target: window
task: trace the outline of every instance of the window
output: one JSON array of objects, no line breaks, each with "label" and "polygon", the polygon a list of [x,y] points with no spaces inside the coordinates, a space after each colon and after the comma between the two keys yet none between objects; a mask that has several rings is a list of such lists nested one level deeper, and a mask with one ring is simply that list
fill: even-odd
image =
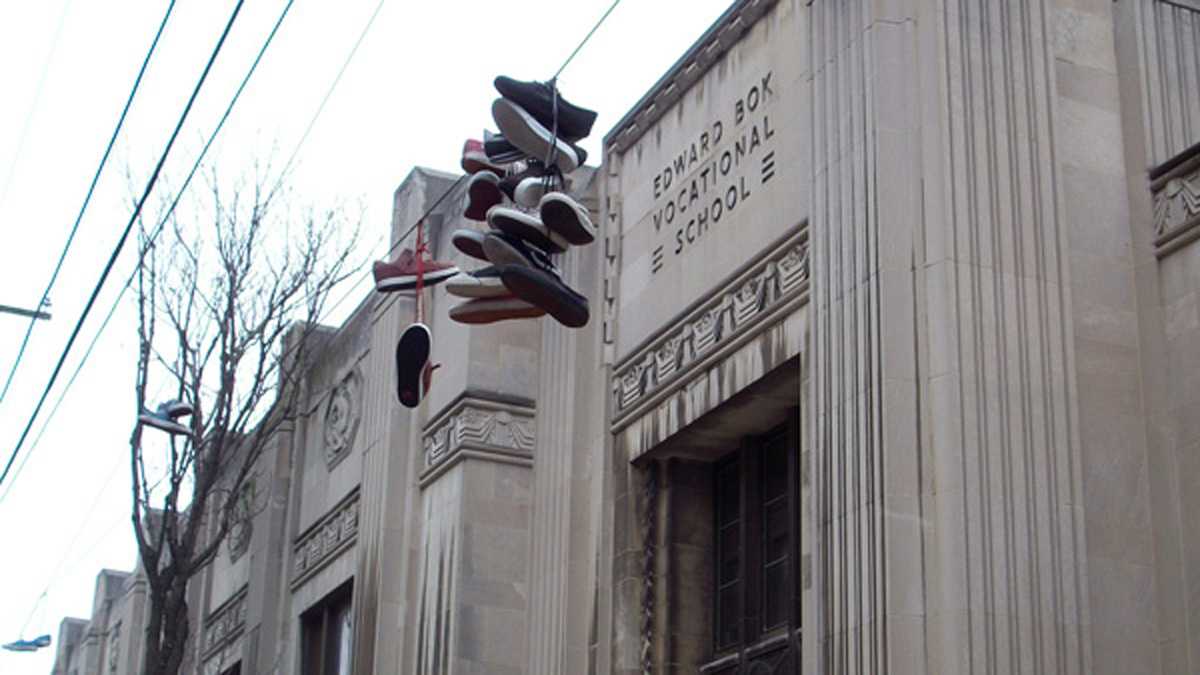
[{"label": "window", "polygon": [[714,583],[713,660],[702,670],[707,673],[731,673],[756,672],[781,674],[798,672],[800,613],[798,581],[799,545],[799,463],[798,430],[793,422],[744,443],[742,448],[726,456],[714,465]]},{"label": "window", "polygon": [[301,672],[305,675],[350,675],[353,643],[352,606],[352,584],[348,582],[330,594],[318,604],[301,615],[301,643],[302,657]]}]

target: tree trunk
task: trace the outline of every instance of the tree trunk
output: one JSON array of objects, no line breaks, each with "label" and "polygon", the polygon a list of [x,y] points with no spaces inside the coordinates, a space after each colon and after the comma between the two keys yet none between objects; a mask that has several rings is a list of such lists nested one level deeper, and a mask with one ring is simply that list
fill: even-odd
[{"label": "tree trunk", "polygon": [[162,576],[167,587],[157,592],[152,589],[146,637],[144,675],[178,675],[187,653],[187,646],[190,629],[187,599],[187,579],[177,574],[166,573]]}]

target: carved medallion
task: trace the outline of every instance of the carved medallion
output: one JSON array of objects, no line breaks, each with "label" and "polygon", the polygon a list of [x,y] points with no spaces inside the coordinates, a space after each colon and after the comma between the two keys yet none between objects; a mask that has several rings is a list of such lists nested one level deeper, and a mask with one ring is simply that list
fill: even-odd
[{"label": "carved medallion", "polygon": [[362,376],[357,369],[351,369],[331,391],[324,412],[324,430],[325,458],[329,469],[337,464],[349,451],[353,444],[361,419]]}]

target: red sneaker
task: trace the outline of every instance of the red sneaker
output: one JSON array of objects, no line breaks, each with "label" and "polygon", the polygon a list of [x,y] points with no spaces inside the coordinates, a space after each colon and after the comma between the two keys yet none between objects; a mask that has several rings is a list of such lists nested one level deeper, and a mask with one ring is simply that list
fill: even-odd
[{"label": "red sneaker", "polygon": [[476,139],[469,139],[464,143],[461,161],[461,166],[466,173],[474,174],[480,171],[488,170],[502,176],[505,172],[503,166],[491,160],[486,153],[483,142]]},{"label": "red sneaker", "polygon": [[[406,248],[401,251],[394,262],[378,261],[374,262],[372,271],[377,292],[391,292],[415,288],[417,284],[418,261],[412,250]],[[457,274],[459,270],[455,265],[426,258],[421,262],[425,285],[432,286]]]}]

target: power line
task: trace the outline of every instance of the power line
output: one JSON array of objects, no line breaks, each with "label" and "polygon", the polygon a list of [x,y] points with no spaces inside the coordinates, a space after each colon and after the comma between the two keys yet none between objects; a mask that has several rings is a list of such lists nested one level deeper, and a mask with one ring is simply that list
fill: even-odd
[{"label": "power line", "polygon": [[582,49],[615,9],[620,4],[621,0],[614,0],[611,6],[606,10],[593,27],[585,36],[575,49],[571,53],[555,73],[551,80],[552,81],[556,80],[567,67],[575,57]]},{"label": "power line", "polygon": [[[178,205],[184,193],[199,169],[204,158],[228,119],[233,109],[260,63],[296,0],[289,0],[285,6],[221,117],[211,133],[188,174],[178,190],[170,206],[160,219],[149,239],[149,244],[155,240]],[[67,393],[71,388],[118,308],[120,301],[132,283],[150,244],[140,253],[138,263],[115,298],[112,305],[70,378],[60,393],[55,403],[13,477],[4,493],[0,495],[0,505],[5,500],[29,459],[36,450],[43,435],[56,414]]]},{"label": "power line", "polygon": [[[50,279],[37,306],[40,309],[45,306],[62,267],[85,212],[93,195],[100,177],[117,139],[148,66],[175,6],[176,0],[171,0],[138,72],[129,95],[90,184],[84,199]],[[12,366],[0,394],[0,404],[4,400],[20,364],[36,322],[36,318],[31,318]]]},{"label": "power line", "polygon": [[231,29],[240,12],[245,0],[238,1],[213,51],[148,182],[123,233],[112,253],[80,316],[41,396],[0,476],[0,485],[7,476],[38,414],[57,378],[76,339],[127,239],[129,234],[157,180],[162,168],[179,133],[216,59],[220,52]]}]

